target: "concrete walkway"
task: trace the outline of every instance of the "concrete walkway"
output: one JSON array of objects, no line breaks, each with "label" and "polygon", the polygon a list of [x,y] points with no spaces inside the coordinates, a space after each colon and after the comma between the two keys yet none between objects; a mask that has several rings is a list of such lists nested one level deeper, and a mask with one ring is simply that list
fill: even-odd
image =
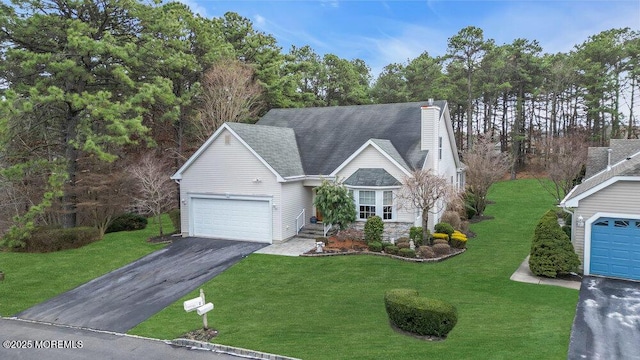
[{"label": "concrete walkway", "polygon": [[529,265],[529,256],[527,256],[516,271],[512,275],[510,279],[514,281],[528,283],[536,284],[557,286],[569,288],[579,290],[581,286],[581,282],[568,280],[547,278],[539,277],[532,274]]},{"label": "concrete walkway", "polygon": [[315,248],[315,239],[311,239],[295,237],[284,242],[272,244],[257,251],[254,253],[263,254],[277,255],[290,256],[299,256],[304,253],[314,248]]}]

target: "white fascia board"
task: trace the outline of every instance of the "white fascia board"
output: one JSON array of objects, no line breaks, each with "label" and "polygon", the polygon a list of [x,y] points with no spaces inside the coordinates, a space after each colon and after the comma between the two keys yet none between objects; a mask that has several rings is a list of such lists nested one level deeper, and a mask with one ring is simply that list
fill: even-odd
[{"label": "white fascia board", "polygon": [[369,146],[371,146],[379,152],[399,169],[406,175],[409,176],[411,175],[408,169],[405,168],[401,165],[394,159],[385,151],[378,146],[372,139],[367,140],[361,147],[352,154],[339,166],[329,175],[334,177],[345,167],[352,161]]},{"label": "white fascia board", "polygon": [[195,161],[210,145],[220,134],[224,129],[231,130],[225,122],[224,124],[215,131],[205,142],[182,166],[176,173],[171,176],[171,179],[176,180],[182,180],[182,175]]},{"label": "white fascia board", "polygon": [[[640,182],[640,176],[616,176],[590,189],[570,200],[561,202],[561,204],[564,204],[564,207],[570,207],[577,208],[579,205],[579,201],[619,181],[629,181]],[[575,188],[571,190],[573,191]]]}]

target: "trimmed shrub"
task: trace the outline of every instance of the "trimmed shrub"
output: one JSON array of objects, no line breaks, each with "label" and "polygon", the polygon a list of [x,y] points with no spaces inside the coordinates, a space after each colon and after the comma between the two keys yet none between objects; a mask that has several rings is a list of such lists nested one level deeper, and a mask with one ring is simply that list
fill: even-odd
[{"label": "trimmed shrub", "polygon": [[414,258],[416,257],[416,253],[415,250],[408,248],[400,248],[398,252],[398,255],[403,257],[410,258]]},{"label": "trimmed shrub", "polygon": [[448,240],[449,238],[449,234],[437,232],[432,235],[435,242],[435,240],[437,240],[441,239]]},{"label": "trimmed shrub", "polygon": [[125,231],[132,231],[144,229],[146,228],[148,222],[147,218],[137,214],[131,213],[123,213],[114,219],[109,227],[107,228],[106,233]]},{"label": "trimmed shrub", "polygon": [[180,210],[181,209],[177,208],[169,211],[168,214],[175,230],[178,234],[181,230],[181,217]]},{"label": "trimmed shrub", "polygon": [[399,249],[403,249],[410,248],[410,244],[407,242],[400,242],[402,243],[397,243],[396,245]]},{"label": "trimmed shrub", "polygon": [[453,226],[451,224],[444,222],[440,222],[434,226],[434,229],[436,233],[444,233],[450,236],[453,234],[454,230]]},{"label": "trimmed shrub", "polygon": [[375,252],[379,252],[382,251],[383,247],[383,244],[380,242],[372,242],[368,244],[368,247],[369,251]]},{"label": "trimmed shrub", "polygon": [[450,303],[435,299],[420,297],[417,291],[412,289],[394,289],[386,292],[384,298],[385,304],[385,308],[391,323],[398,328],[408,332],[424,336],[446,337],[457,323],[457,309]]},{"label": "trimmed shrub", "polygon": [[444,212],[441,218],[441,222],[450,224],[454,229],[459,229],[462,221],[458,212],[449,210]]},{"label": "trimmed shrub", "polygon": [[[414,241],[414,245],[416,246],[420,246],[424,244],[423,233],[423,228],[421,227],[415,227],[415,226],[410,228],[410,236],[408,237]],[[429,231],[427,231],[427,234],[429,234]]]},{"label": "trimmed shrub", "polygon": [[571,238],[572,227],[569,225],[563,225],[561,229],[566,233],[569,238]]},{"label": "trimmed shrub", "polygon": [[384,224],[382,219],[378,216],[375,215],[368,218],[364,226],[364,237],[366,243],[375,242],[382,242],[382,236],[384,229]]},{"label": "trimmed shrub", "polygon": [[450,244],[452,248],[462,249],[466,248],[466,244],[468,239],[466,235],[458,231],[455,231],[452,235],[450,240]]},{"label": "trimmed shrub", "polygon": [[580,261],[567,234],[562,230],[557,221],[557,216],[554,211],[550,210],[543,215],[535,229],[529,261],[529,265],[532,273],[536,275],[554,278],[561,274],[576,271],[580,264]]},{"label": "trimmed shrub", "polygon": [[449,241],[444,239],[434,239],[433,243],[434,245],[437,244],[449,244]]},{"label": "trimmed shrub", "polygon": [[383,241],[382,244],[382,248],[384,251],[387,247],[391,246],[394,246],[394,244],[390,242]]},{"label": "trimmed shrub", "polygon": [[433,258],[437,256],[436,255],[431,246],[420,246],[418,249],[417,254],[421,257],[427,259]]},{"label": "trimmed shrub", "polygon": [[410,242],[410,238],[406,237],[401,237],[396,240],[396,244],[402,243],[406,243],[408,244]]},{"label": "trimmed shrub", "polygon": [[394,245],[391,245],[384,248],[385,253],[386,253],[390,254],[395,255],[398,253],[399,249],[398,247]]},{"label": "trimmed shrub", "polygon": [[97,228],[87,227],[78,227],[69,229],[51,228],[40,228],[35,230],[30,237],[25,240],[26,246],[16,250],[21,252],[42,253],[78,248],[101,239],[101,233]]},{"label": "trimmed shrub", "polygon": [[434,244],[432,247],[433,250],[436,255],[446,255],[450,254],[451,250],[451,249],[450,245],[446,244]]}]

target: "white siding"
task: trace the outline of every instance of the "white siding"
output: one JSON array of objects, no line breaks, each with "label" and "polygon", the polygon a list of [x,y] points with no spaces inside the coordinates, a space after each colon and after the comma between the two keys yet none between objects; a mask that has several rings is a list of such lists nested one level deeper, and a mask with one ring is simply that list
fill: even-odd
[{"label": "white siding", "polygon": [[585,227],[580,227],[576,225],[576,219],[581,215],[586,222],[597,213],[631,214],[640,215],[640,182],[628,181],[619,181],[585,198],[580,200],[578,208],[574,211],[573,222],[574,247],[581,260],[584,260]]},{"label": "white siding", "polygon": [[[343,168],[341,170],[337,175],[338,178],[341,182],[345,180],[360,168],[383,168],[391,175],[401,182],[403,181],[406,176],[404,172],[395,165],[392,162],[376,149],[370,145],[363,150],[362,152]],[[397,212],[396,222],[415,222],[415,211],[402,209]]]},{"label": "white siding", "polygon": [[282,184],[282,202],[281,206],[282,222],[281,227],[282,239],[287,239],[296,235],[296,217],[301,213],[302,209],[305,209],[305,223],[309,224],[309,218],[313,215],[312,194],[312,188],[303,186],[303,181],[295,181],[297,182],[285,183]]},{"label": "white siding", "polygon": [[[275,175],[261,162],[236,138],[225,129],[219,135],[201,155],[182,175],[180,186],[181,212],[181,231],[183,236],[187,236],[189,227],[188,197],[188,193],[245,195],[258,196],[271,196],[274,204],[281,204],[281,184],[277,182]],[[273,240],[279,241],[283,239],[281,223],[281,206],[273,212]],[[229,144],[225,144],[225,138],[229,140]],[[254,182],[258,177],[261,182]]]}]

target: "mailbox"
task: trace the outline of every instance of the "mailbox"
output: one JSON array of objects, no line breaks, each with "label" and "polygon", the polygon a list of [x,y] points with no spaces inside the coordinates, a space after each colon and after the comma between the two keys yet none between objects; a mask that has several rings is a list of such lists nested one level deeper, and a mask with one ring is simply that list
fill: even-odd
[{"label": "mailbox", "polygon": [[202,316],[214,308],[214,307],[213,303],[208,303],[206,304],[201,306],[197,308],[197,314]]},{"label": "mailbox", "polygon": [[204,302],[201,297],[199,297],[189,300],[188,300],[183,303],[185,311],[190,312],[195,310],[204,305]]}]

